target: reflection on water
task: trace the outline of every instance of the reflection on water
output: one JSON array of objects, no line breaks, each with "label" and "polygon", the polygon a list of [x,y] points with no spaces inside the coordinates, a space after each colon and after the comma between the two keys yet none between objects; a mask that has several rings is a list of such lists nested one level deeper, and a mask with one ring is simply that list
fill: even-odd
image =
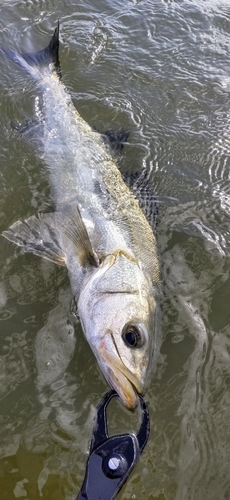
[{"label": "reflection on water", "polygon": [[[61,61],[63,80],[72,94],[74,102],[84,118],[99,130],[126,128],[131,131],[129,141],[118,161],[122,170],[133,173],[143,167],[151,171],[151,178],[160,201],[160,209],[157,232],[164,287],[162,310],[163,341],[158,369],[147,394],[151,415],[151,437],[142,457],[118,498],[125,499],[144,497],[149,500],[213,500],[230,498],[230,433],[229,429],[230,411],[229,385],[230,377],[230,317],[229,234],[230,194],[229,171],[230,166],[229,67],[230,13],[228,2],[193,0],[189,2],[166,1],[94,2],[56,2],[38,0],[23,3],[1,1],[1,46],[19,47],[26,52],[45,45],[57,19],[61,19]],[[66,271],[31,255],[25,255],[11,244],[1,238],[0,319],[0,490],[2,499],[73,500],[82,483],[96,404],[108,388],[71,310],[72,300]],[[40,210],[45,211],[52,206],[45,168],[38,155],[13,132],[10,125],[11,120],[23,120],[33,115],[37,88],[21,71],[1,55],[0,219],[1,231],[18,219],[23,219]],[[135,429],[136,421],[118,405],[110,411],[111,432]]]},{"label": "reflection on water", "polygon": [[[180,320],[187,331],[187,335],[193,336],[195,341],[194,349],[184,366],[187,372],[187,379],[184,385],[179,406],[177,410],[177,416],[181,419],[179,443],[179,453],[176,472],[177,480],[177,486],[175,498],[203,498],[203,491],[199,484],[206,479],[206,490],[207,498],[216,498],[219,484],[219,477],[213,478],[213,468],[221,454],[224,461],[228,461],[229,457],[228,444],[220,438],[222,424],[216,420],[216,411],[220,409],[220,400],[217,406],[210,394],[214,389],[216,374],[213,373],[213,363],[219,374],[219,384],[223,386],[226,375],[221,369],[223,354],[226,358],[226,345],[221,345],[217,339],[222,334],[208,330],[206,324],[212,307],[210,292],[214,277],[224,274],[216,258],[212,258],[212,268],[209,272],[197,261],[200,267],[197,277],[188,270],[186,261],[187,253],[181,255],[180,249],[176,246],[170,256],[165,255],[167,267],[175,270],[168,272],[169,280],[174,286],[177,282],[177,295],[172,300],[177,302],[177,307],[180,311]],[[218,447],[221,451],[220,455],[216,449],[214,429],[216,434],[220,434],[218,438]],[[230,413],[224,404],[226,416]]]},{"label": "reflection on water", "polygon": [[38,387],[42,389],[46,384],[50,385],[63,373],[64,373],[72,357],[75,346],[74,328],[69,317],[71,294],[69,289],[63,293],[61,290],[58,305],[50,312],[45,325],[37,334],[35,342],[35,350],[37,371],[38,375],[37,380]]}]

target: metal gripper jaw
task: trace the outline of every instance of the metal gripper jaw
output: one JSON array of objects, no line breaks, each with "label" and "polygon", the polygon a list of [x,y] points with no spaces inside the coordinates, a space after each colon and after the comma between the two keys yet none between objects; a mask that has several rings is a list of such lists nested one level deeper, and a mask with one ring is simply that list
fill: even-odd
[{"label": "metal gripper jaw", "polygon": [[87,463],[85,476],[81,490],[76,500],[113,500],[119,492],[139,458],[147,442],[150,431],[150,423],[148,407],[142,396],[139,396],[141,411],[141,422],[138,434],[126,434],[109,437],[108,434],[106,412],[106,408],[113,397],[118,396],[115,391],[111,390],[102,399],[97,408],[97,414],[95,420],[92,439],[91,441],[90,454]]}]

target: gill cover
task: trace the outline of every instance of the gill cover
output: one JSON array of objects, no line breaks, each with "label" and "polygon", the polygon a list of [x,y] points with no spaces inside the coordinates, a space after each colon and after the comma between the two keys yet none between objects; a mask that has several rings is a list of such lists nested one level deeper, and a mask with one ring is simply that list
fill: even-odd
[{"label": "gill cover", "polygon": [[85,335],[94,352],[100,367],[110,385],[117,391],[124,404],[129,408],[134,408],[137,403],[136,390],[139,394],[144,392],[152,359],[155,337],[154,333],[156,304],[150,282],[143,273],[136,260],[129,253],[118,251],[112,255],[107,256],[101,265],[88,279],[80,294],[78,304],[79,314]]}]

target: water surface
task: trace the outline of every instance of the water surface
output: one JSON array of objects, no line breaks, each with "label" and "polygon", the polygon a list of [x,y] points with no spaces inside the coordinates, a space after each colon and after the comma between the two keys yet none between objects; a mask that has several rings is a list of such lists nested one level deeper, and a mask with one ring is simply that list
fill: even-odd
[{"label": "water surface", "polygon": [[[63,80],[82,116],[100,131],[130,129],[129,141],[119,162],[124,171],[133,172],[147,167],[160,202],[157,235],[164,287],[162,314],[162,346],[157,372],[146,395],[151,411],[151,437],[142,457],[119,496],[123,500],[143,497],[147,500],[230,500],[230,392],[230,277],[229,273],[230,225],[230,185],[229,181],[230,153],[230,9],[228,1],[205,0],[175,1],[71,1],[4,1],[0,6],[0,46],[27,52],[43,48],[48,42],[58,18],[61,22],[61,61]],[[80,487],[84,474],[95,406],[108,388],[78,325],[72,325],[71,294],[66,270],[20,250],[2,238],[0,244],[0,481],[1,499],[50,500],[73,500]],[[40,210],[48,211],[52,203],[45,167],[38,155],[12,131],[11,120],[27,120],[33,115],[38,96],[37,88],[20,69],[1,55],[0,222],[1,232],[16,220],[26,218]],[[117,403],[110,411],[110,432],[134,431],[139,422]]]}]

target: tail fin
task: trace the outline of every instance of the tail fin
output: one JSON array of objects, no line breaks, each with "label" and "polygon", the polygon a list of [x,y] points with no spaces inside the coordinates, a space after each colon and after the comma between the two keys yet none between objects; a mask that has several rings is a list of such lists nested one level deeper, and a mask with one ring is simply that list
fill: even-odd
[{"label": "tail fin", "polygon": [[60,69],[59,54],[59,20],[57,26],[55,29],[52,37],[48,46],[44,49],[35,53],[20,54],[16,52],[10,51],[0,48],[0,50],[4,53],[20,66],[28,73],[36,79],[40,76],[43,70],[48,67],[51,63],[60,77],[61,75]]}]

